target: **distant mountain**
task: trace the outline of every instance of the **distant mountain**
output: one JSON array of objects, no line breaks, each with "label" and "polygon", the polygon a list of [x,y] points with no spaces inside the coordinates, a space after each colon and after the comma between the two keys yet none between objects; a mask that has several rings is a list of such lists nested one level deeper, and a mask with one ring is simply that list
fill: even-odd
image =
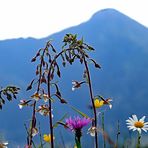
[{"label": "distant mountain", "polygon": [[[14,84],[19,86],[22,90],[20,96],[23,97],[30,96],[25,91],[26,87],[34,75],[35,66],[29,62],[34,55],[37,49],[44,47],[46,42],[50,39],[53,39],[53,43],[57,49],[62,45],[62,40],[65,34],[68,33],[78,34],[79,38],[84,37],[85,41],[96,49],[91,55],[101,64],[102,68],[101,70],[94,70],[91,68],[92,79],[94,86],[93,86],[95,94],[99,94],[113,99],[113,109],[105,112],[106,122],[110,124],[111,131],[116,131],[116,125],[118,118],[120,121],[121,127],[125,127],[125,120],[132,114],[136,114],[140,117],[144,115],[148,116],[147,105],[148,107],[148,90],[147,92],[148,84],[148,45],[148,29],[120,12],[113,9],[105,9],[94,14],[91,19],[77,26],[72,27],[39,40],[31,38],[23,39],[24,38],[0,41],[0,77],[1,85]],[[0,114],[2,120],[0,124],[0,131],[4,132],[15,141],[16,140],[22,141],[23,136],[22,131],[25,131],[23,124],[28,117],[25,110],[19,111],[17,105],[19,101],[18,100],[13,103],[8,103],[4,107]],[[63,69],[62,75],[65,82],[61,84],[64,96],[68,98],[71,103],[77,107],[81,107],[82,111],[87,112],[86,107],[88,105],[84,99],[89,97],[86,92],[87,87],[83,87],[82,89],[75,92],[71,92],[71,80],[76,79],[80,80],[83,67],[75,63],[72,69],[69,65],[67,69]],[[73,69],[78,72],[74,74]],[[56,111],[59,115],[62,112]],[[124,130],[123,134],[128,132]],[[15,131],[17,126],[18,131]]]}]

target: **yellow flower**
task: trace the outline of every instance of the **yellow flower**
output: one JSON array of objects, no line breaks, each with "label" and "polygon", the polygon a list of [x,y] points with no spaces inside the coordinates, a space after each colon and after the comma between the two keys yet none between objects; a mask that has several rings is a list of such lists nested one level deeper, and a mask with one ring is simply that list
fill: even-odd
[{"label": "yellow flower", "polygon": [[103,106],[104,105],[108,105],[110,109],[112,108],[112,104],[110,102],[113,100],[109,98],[105,100],[106,99],[100,100],[96,98],[94,101],[94,104],[96,108],[99,108]]},{"label": "yellow flower", "polygon": [[[50,143],[51,141],[51,135],[49,134],[50,135],[44,134],[43,137],[44,141]],[[55,138],[56,137],[53,137],[53,141]]]},{"label": "yellow flower", "polygon": [[104,105],[104,101],[103,100],[95,99],[94,102],[95,107],[98,108],[102,107]]}]

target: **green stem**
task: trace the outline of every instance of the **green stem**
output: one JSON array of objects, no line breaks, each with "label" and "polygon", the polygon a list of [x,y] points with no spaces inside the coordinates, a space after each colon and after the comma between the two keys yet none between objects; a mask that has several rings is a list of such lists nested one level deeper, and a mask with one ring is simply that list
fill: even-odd
[{"label": "green stem", "polygon": [[117,130],[116,143],[116,147],[118,147],[118,144],[120,132],[120,124],[118,119],[117,126]]},{"label": "green stem", "polygon": [[82,134],[81,129],[80,130],[76,130],[75,133],[75,141],[77,148],[81,148],[81,138]]},{"label": "green stem", "polygon": [[75,141],[77,148],[81,148],[81,138],[76,136],[75,137]]},{"label": "green stem", "polygon": [[[104,117],[104,111],[102,114],[102,127],[104,133],[105,130]],[[104,144],[104,148],[106,148],[106,142],[104,134],[103,133]]]},{"label": "green stem", "polygon": [[39,123],[39,131],[40,143],[41,148],[43,148],[42,136],[40,126],[40,121]]},{"label": "green stem", "polygon": [[29,146],[32,146],[33,140],[32,141],[33,137],[32,135],[33,133],[33,128],[35,127],[35,123],[36,117],[35,116],[36,112],[35,111],[36,105],[36,101],[34,101],[33,106],[33,111],[32,115],[33,113],[31,123],[30,135],[29,138],[30,136],[29,140],[30,138],[29,142]]},{"label": "green stem", "polygon": [[140,148],[141,146],[140,147],[141,144],[141,140],[140,142],[141,138],[141,135],[138,131],[137,143],[136,148]]}]

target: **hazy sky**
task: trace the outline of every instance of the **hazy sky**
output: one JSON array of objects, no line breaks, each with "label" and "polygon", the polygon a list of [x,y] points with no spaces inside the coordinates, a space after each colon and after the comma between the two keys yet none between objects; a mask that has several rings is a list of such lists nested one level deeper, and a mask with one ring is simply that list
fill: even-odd
[{"label": "hazy sky", "polygon": [[147,27],[148,27],[148,10],[147,6],[148,0],[0,0],[0,40],[10,38],[27,37],[29,36],[37,38],[45,37],[53,33],[61,30],[71,26],[77,25],[83,22],[88,20],[93,14],[101,9],[108,8],[114,8],[134,19]]}]

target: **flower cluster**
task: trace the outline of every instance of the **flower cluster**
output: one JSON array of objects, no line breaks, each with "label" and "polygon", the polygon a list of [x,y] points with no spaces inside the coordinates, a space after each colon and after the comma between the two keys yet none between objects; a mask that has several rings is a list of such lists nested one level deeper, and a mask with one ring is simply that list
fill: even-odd
[{"label": "flower cluster", "polygon": [[39,105],[37,112],[39,112],[41,115],[48,116],[50,111],[49,110],[49,109],[47,105],[41,105],[40,107]]}]

